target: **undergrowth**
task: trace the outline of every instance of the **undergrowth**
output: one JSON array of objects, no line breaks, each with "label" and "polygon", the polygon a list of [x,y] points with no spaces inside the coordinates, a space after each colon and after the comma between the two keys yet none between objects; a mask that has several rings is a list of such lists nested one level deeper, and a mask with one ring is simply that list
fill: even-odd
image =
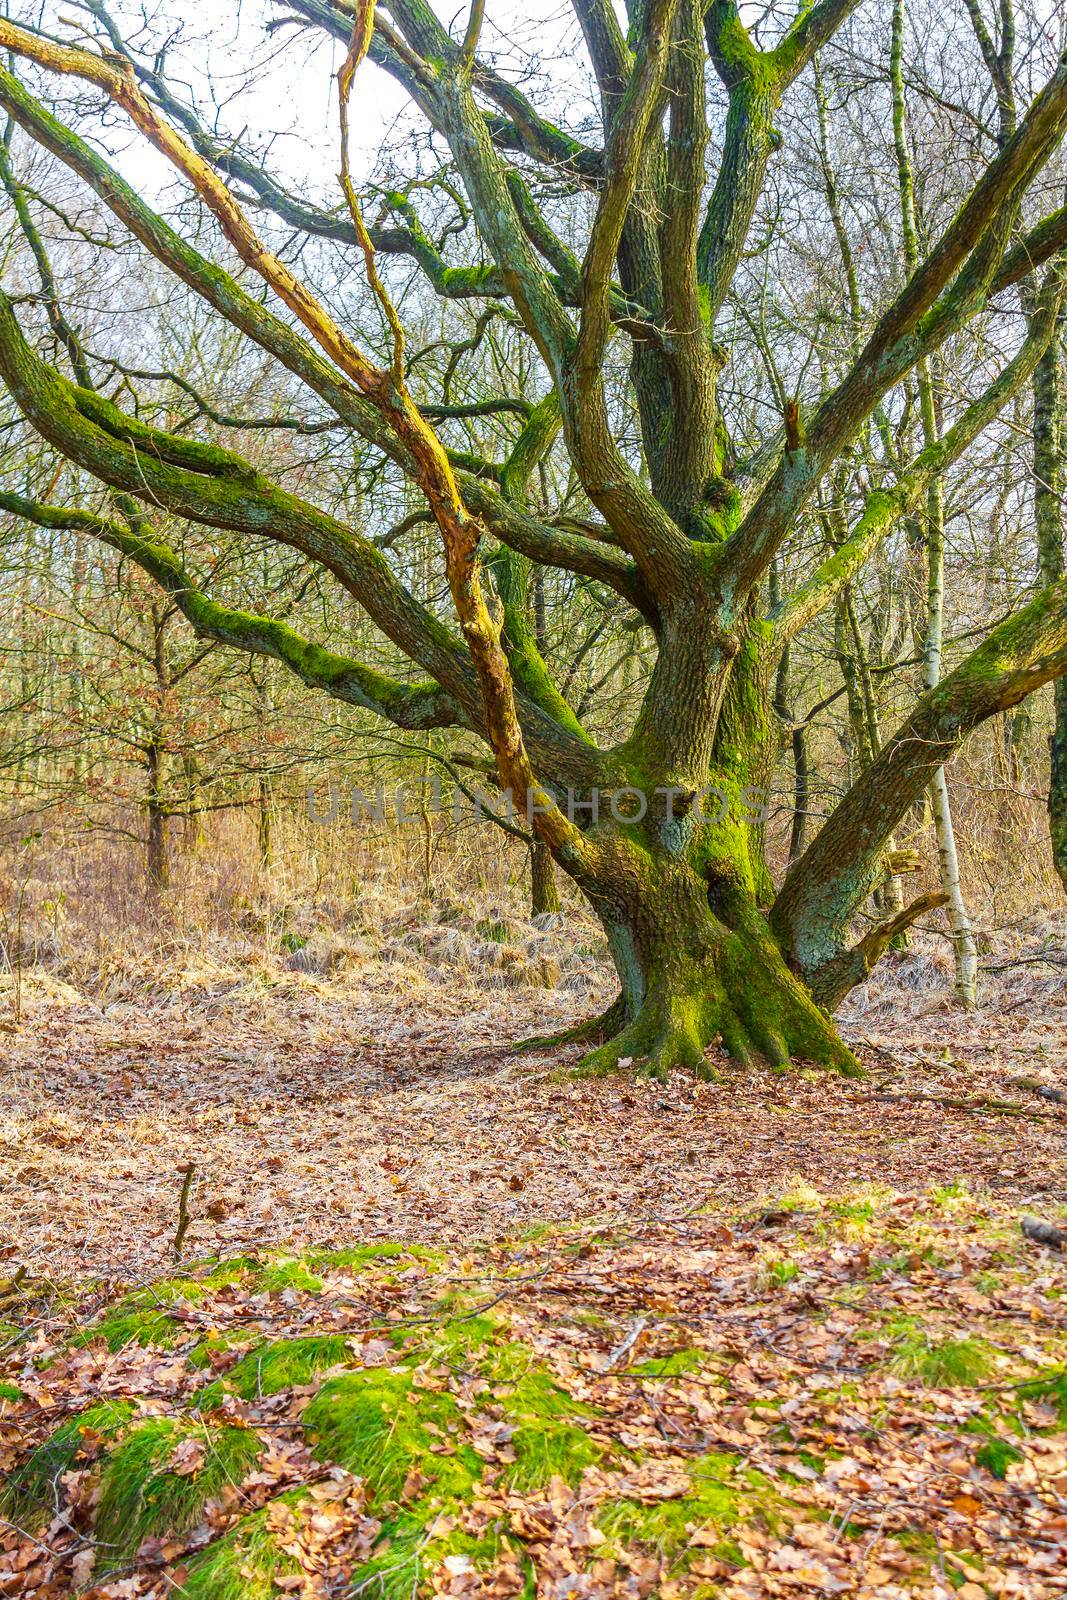
[{"label": "undergrowth", "polygon": [[[555,1540],[568,1540],[559,1571],[582,1583],[611,1572],[656,1574],[633,1595],[710,1600],[719,1581],[804,1524],[809,1546],[824,1535],[828,1561],[871,1538],[870,1528],[829,1526],[842,1497],[868,1496],[895,1427],[904,1429],[906,1464],[926,1423],[939,1441],[957,1418],[957,1451],[981,1496],[1012,1486],[1033,1448],[1067,1424],[1067,1369],[1061,1337],[1038,1330],[1029,1246],[960,1185],[911,1201],[872,1186],[835,1198],[798,1183],[741,1219],[737,1236],[691,1214],[684,1228],[709,1230],[703,1250],[679,1251],[668,1229],[658,1257],[641,1253],[628,1230],[562,1231],[451,1266],[441,1253],[388,1243],[208,1262],[124,1295],[89,1327],[22,1366],[23,1383],[112,1383],[128,1362],[129,1388],[69,1411],[25,1452],[0,1494],[0,1516],[43,1549],[69,1528],[96,1551],[95,1566],[63,1593],[133,1571],[149,1549],[176,1552],[182,1600],[269,1600],[326,1571],[340,1592],[397,1600],[428,1594],[479,1594],[480,1574],[508,1574],[500,1595],[544,1593]],[[962,1247],[977,1253],[974,1275],[996,1280],[997,1312],[964,1325],[946,1302]],[[918,1523],[890,1535],[902,1560],[936,1561],[945,1537]],[[1005,1341],[1004,1298],[1013,1284],[1020,1295],[1021,1339],[1013,1351]],[[341,1566],[320,1565],[322,1529],[350,1540]],[[800,1330],[820,1353],[769,1365]],[[33,1408],[16,1382],[0,1393],[3,1406]],[[739,1310],[757,1301],[756,1341]],[[720,1289],[728,1291],[725,1318],[707,1309]],[[531,1251],[545,1251],[545,1270],[531,1273]]]}]

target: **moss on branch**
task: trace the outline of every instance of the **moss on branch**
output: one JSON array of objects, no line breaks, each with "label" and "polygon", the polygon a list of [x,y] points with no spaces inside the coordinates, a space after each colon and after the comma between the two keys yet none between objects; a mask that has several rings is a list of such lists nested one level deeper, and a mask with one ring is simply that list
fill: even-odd
[{"label": "moss on branch", "polygon": [[176,554],[160,541],[149,539],[112,520],[84,511],[50,506],[0,490],[0,508],[45,527],[87,530],[134,561],[169,594],[197,633],[246,652],[277,659],[305,683],[347,703],[372,711],[399,727],[411,730],[462,724],[461,707],[434,682],[405,685],[357,661],[309,641],[284,622],[219,604],[196,587]]},{"label": "moss on branch", "polygon": [[849,923],[871,889],[879,869],[885,842],[905,812],[924,792],[935,770],[946,763],[976,726],[989,717],[1016,704],[1041,685],[1067,672],[1067,579],[1043,589],[1025,608],[999,625],[953,672],[922,696],[904,722],[830,816],[811,845],[788,872],[771,912],[771,925],[790,962],[802,973],[817,973],[842,955]]}]

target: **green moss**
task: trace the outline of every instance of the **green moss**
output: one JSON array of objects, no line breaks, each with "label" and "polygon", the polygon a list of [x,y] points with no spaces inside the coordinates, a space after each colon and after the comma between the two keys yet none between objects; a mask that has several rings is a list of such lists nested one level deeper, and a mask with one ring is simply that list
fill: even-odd
[{"label": "green moss", "polygon": [[226,1393],[235,1393],[245,1400],[273,1394],[311,1382],[318,1372],[343,1362],[348,1354],[347,1339],[342,1335],[323,1335],[278,1341],[255,1348],[242,1357],[225,1376],[206,1386],[197,1397],[198,1410],[205,1412],[220,1406]]},{"label": "green moss", "polygon": [[658,1377],[667,1378],[701,1370],[708,1361],[707,1352],[693,1347],[682,1348],[660,1357],[653,1357],[632,1366],[629,1370],[633,1373],[654,1378]]},{"label": "green moss", "polygon": [[770,1196],[763,1209],[784,1212],[788,1214],[810,1211],[821,1211],[825,1203],[824,1196],[804,1179],[796,1178],[781,1193]]},{"label": "green moss", "polygon": [[870,1192],[845,1199],[832,1199],[827,1203],[826,1210],[833,1217],[840,1220],[852,1222],[869,1222],[875,1218],[878,1208],[878,1197]]},{"label": "green moss", "polygon": [[185,1352],[185,1358],[189,1366],[195,1370],[203,1370],[212,1365],[211,1358],[213,1354],[226,1352],[231,1346],[231,1341],[223,1336],[211,1336],[204,1339],[190,1350]]},{"label": "green moss", "polygon": [[[589,737],[550,674],[539,650],[528,614],[528,590],[531,562],[525,557],[500,544],[493,552],[488,563],[503,610],[503,642],[516,686],[545,711],[564,729],[587,744]],[[529,463],[529,452],[516,446],[518,459],[511,463],[504,475],[505,491],[511,483],[517,485],[526,469],[523,458]],[[536,436],[541,427],[537,408],[530,418]],[[553,411],[549,420],[554,431],[559,412]],[[534,437],[530,442],[535,456],[538,446]]]},{"label": "green moss", "polygon": [[1061,1422],[1067,1423],[1067,1367],[1057,1366],[1048,1369],[1037,1377],[1021,1385],[1017,1392],[1021,1400],[1047,1404],[1055,1410]]},{"label": "green moss", "polygon": [[134,1342],[144,1346],[155,1345],[170,1346],[189,1333],[188,1326],[174,1313],[183,1306],[196,1306],[210,1292],[239,1280],[259,1265],[243,1257],[220,1265],[214,1265],[200,1277],[186,1276],[160,1281],[128,1294],[98,1322],[78,1333],[71,1342],[75,1345],[86,1345],[101,1338],[113,1353]]},{"label": "green moss", "polygon": [[973,1204],[974,1199],[968,1183],[965,1179],[954,1179],[944,1184],[932,1186],[929,1191],[930,1203],[937,1208],[951,1213],[959,1209],[962,1205]]},{"label": "green moss", "polygon": [[[469,1296],[458,1289],[436,1303],[449,1303],[454,1309],[454,1320],[437,1329],[425,1353],[434,1359],[456,1366],[476,1367],[488,1376],[515,1369],[501,1365],[493,1366],[493,1361],[504,1363],[507,1350],[512,1348],[506,1341],[506,1328],[492,1315],[468,1313]],[[524,1352],[528,1359],[530,1354],[521,1346],[515,1346],[517,1350]]]},{"label": "green moss", "polygon": [[945,1581],[955,1588],[961,1587],[966,1580],[962,1573],[945,1561],[943,1549],[936,1534],[925,1529],[911,1526],[900,1530],[893,1535],[895,1542],[906,1551],[922,1560],[932,1570],[943,1572]]},{"label": "green moss", "polygon": [[935,1388],[972,1387],[987,1379],[992,1367],[992,1352],[984,1341],[974,1337],[935,1339],[913,1319],[901,1319],[901,1330],[894,1339],[891,1364],[895,1371],[905,1376],[919,1378],[924,1384]]},{"label": "green moss", "polygon": [[309,1271],[305,1262],[295,1260],[281,1260],[268,1264],[258,1275],[256,1288],[269,1292],[278,1292],[291,1288],[307,1293],[317,1293],[322,1290],[323,1284],[321,1279]]},{"label": "green moss", "polygon": [[[355,1593],[378,1600],[412,1600],[419,1578],[423,1579],[449,1555],[465,1554],[480,1568],[490,1568],[498,1560],[505,1542],[505,1528],[492,1524],[485,1534],[475,1537],[456,1527],[438,1537],[427,1539],[427,1523],[433,1521],[435,1513],[432,1507],[424,1503],[383,1521],[378,1553],[353,1575]],[[532,1571],[524,1595],[533,1600]]]},{"label": "green moss", "polygon": [[591,1437],[581,1421],[595,1419],[597,1412],[573,1400],[541,1370],[535,1368],[529,1352],[515,1345],[516,1358],[525,1361],[527,1367],[501,1399],[506,1420],[514,1429],[510,1440],[516,1458],[506,1474],[510,1483],[517,1491],[526,1492],[542,1488],[556,1475],[574,1484],[587,1467],[600,1465],[608,1454],[606,1446]]},{"label": "green moss", "polygon": [[452,1395],[416,1387],[411,1367],[368,1368],[328,1379],[302,1415],[318,1457],[341,1464],[366,1480],[372,1499],[393,1500],[399,1498],[409,1472],[416,1466],[430,1480],[434,1493],[445,1498],[469,1498],[484,1466],[473,1448],[460,1442],[463,1416]]},{"label": "green moss", "polygon": [[975,1452],[975,1462],[999,1479],[1004,1479],[1009,1466],[1024,1459],[1023,1453],[1016,1445],[1000,1437],[990,1439]]},{"label": "green moss", "polygon": [[[691,1550],[694,1555],[711,1552],[727,1557],[728,1532],[753,1516],[753,1496],[757,1496],[762,1510],[768,1511],[772,1485],[760,1475],[744,1467],[740,1457],[727,1453],[714,1453],[695,1460],[689,1468],[692,1487],[684,1497],[650,1504],[624,1498],[606,1505],[597,1513],[596,1523],[610,1543],[609,1548],[619,1550],[636,1545],[654,1551],[660,1559],[683,1569]],[[695,1548],[691,1546],[692,1534],[700,1529],[704,1539],[721,1534],[721,1540]]]},{"label": "green moss", "polygon": [[23,1398],[22,1392],[16,1385],[6,1382],[0,1382],[0,1400],[13,1402],[17,1402]]},{"label": "green moss", "polygon": [[97,1438],[111,1440],[125,1428],[134,1412],[134,1405],[128,1401],[104,1401],[92,1406],[63,1424],[9,1476],[0,1491],[0,1514],[31,1532],[36,1532],[50,1521],[57,1503],[59,1482],[65,1473],[73,1469],[79,1458],[88,1459],[94,1454]]},{"label": "green moss", "polygon": [[[396,1366],[366,1369],[328,1379],[303,1415],[319,1456],[334,1460],[367,1479],[372,1496],[385,1501],[397,1498],[413,1466],[430,1480],[429,1492],[436,1498],[467,1499],[484,1470],[483,1460],[467,1441],[469,1427],[490,1437],[501,1423],[499,1438],[515,1457],[505,1468],[509,1484],[523,1492],[540,1488],[556,1475],[576,1483],[586,1468],[604,1462],[608,1448],[589,1433],[599,1414],[576,1401],[555,1383],[525,1346],[512,1342],[499,1343],[500,1327],[489,1318],[470,1318],[444,1328],[412,1358]],[[420,1385],[418,1365],[458,1367],[483,1379],[491,1386],[482,1416],[460,1409],[451,1393]]]},{"label": "green moss", "polygon": [[303,1259],[311,1270],[322,1272],[370,1268],[382,1262],[393,1262],[409,1258],[412,1262],[427,1265],[438,1265],[444,1262],[443,1253],[426,1246],[387,1241],[344,1248],[313,1250],[304,1253]]},{"label": "green moss", "polygon": [[[200,1520],[205,1503],[229,1484],[238,1484],[259,1458],[262,1446],[256,1434],[247,1429],[231,1427],[218,1428],[182,1419],[154,1417],[135,1425],[107,1455],[101,1470],[100,1496],[94,1533],[101,1551],[97,1569],[100,1574],[126,1565],[146,1537],[184,1531]],[[192,1472],[175,1472],[169,1467],[175,1448],[189,1439],[203,1447],[203,1464]]]},{"label": "green moss", "polygon": [[773,55],[765,56],[755,46],[735,7],[718,7],[713,38],[713,49],[724,76],[728,74],[731,87],[752,86],[765,83],[774,84],[776,65]]},{"label": "green moss", "polygon": [[170,1347],[188,1330],[179,1319],[175,1318],[167,1307],[157,1304],[134,1303],[136,1297],[132,1297],[93,1326],[77,1333],[71,1343],[77,1345],[87,1345],[101,1338],[111,1352],[116,1352],[133,1342],[145,1347],[154,1345]]},{"label": "green moss", "polygon": [[[512,1450],[516,1459],[505,1467],[510,1482],[520,1489],[538,1488],[557,1472],[575,1482],[586,1466],[604,1459],[606,1448],[589,1437],[581,1420],[597,1414],[573,1402],[540,1367],[526,1346],[500,1341],[501,1327],[490,1317],[468,1317],[439,1328],[397,1365],[354,1370],[328,1378],[302,1415],[317,1459],[338,1463],[366,1480],[370,1507],[384,1519],[381,1552],[356,1575],[360,1592],[394,1600],[409,1600],[417,1571],[426,1574],[448,1554],[465,1553],[481,1566],[496,1560],[503,1530],[493,1528],[476,1540],[455,1527],[428,1541],[427,1528],[442,1510],[450,1518],[472,1498],[487,1468],[471,1438],[496,1439],[504,1457]],[[338,1353],[326,1340],[294,1340],[247,1356],[225,1381],[240,1390],[255,1381],[263,1386],[301,1381],[308,1354],[322,1363]],[[212,1594],[245,1594],[225,1587],[239,1570],[251,1541],[258,1553],[252,1567],[267,1573],[272,1556],[268,1539],[252,1531],[229,1540],[229,1549],[195,1565],[194,1596]],[[491,1387],[479,1398],[485,1412],[471,1412],[446,1390],[433,1387],[447,1367],[485,1378]],[[407,1487],[415,1502],[400,1507]]]},{"label": "green moss", "polygon": [[559,1223],[543,1221],[535,1223],[524,1229],[517,1235],[522,1242],[539,1242],[551,1237],[557,1232],[561,1231]]},{"label": "green moss", "polygon": [[[282,1550],[268,1524],[266,1511],[259,1511],[246,1517],[232,1530],[200,1554],[192,1556],[186,1564],[187,1575],[181,1589],[182,1600],[275,1600],[279,1592],[275,1579],[295,1576],[300,1570],[296,1560]],[[297,1490],[278,1496],[278,1503],[296,1505],[305,1498],[305,1491]]]},{"label": "green moss", "polygon": [[436,285],[441,293],[447,297],[464,297],[492,291],[499,281],[499,275],[496,268],[490,267],[467,266],[465,267],[446,267],[441,271]]},{"label": "green moss", "polygon": [[240,1256],[219,1260],[215,1258],[205,1258],[191,1265],[188,1273],[207,1291],[214,1291],[242,1281],[248,1275],[258,1273],[264,1265],[260,1256]]},{"label": "green moss", "polygon": [[250,1277],[255,1291],[273,1293],[288,1289],[317,1294],[324,1284],[314,1269],[351,1271],[410,1256],[414,1260],[436,1259],[432,1251],[390,1243],[333,1251],[314,1251],[299,1259],[280,1256],[263,1261],[247,1256],[223,1262],[205,1262],[203,1272],[161,1281],[126,1295],[97,1323],[77,1334],[72,1342],[80,1346],[101,1338],[113,1352],[131,1344],[171,1346],[189,1333],[188,1325],[175,1313],[182,1307],[199,1305],[211,1292]]}]

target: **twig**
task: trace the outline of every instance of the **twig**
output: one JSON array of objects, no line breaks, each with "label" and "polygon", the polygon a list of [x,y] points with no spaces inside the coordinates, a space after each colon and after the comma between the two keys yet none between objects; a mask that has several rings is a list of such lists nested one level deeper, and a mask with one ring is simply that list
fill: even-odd
[{"label": "twig", "polygon": [[195,1170],[195,1163],[191,1161],[178,1170],[184,1174],[179,1201],[178,1221],[173,1243],[173,1254],[175,1262],[180,1261],[182,1245],[190,1223],[189,1197]]},{"label": "twig", "polygon": [[883,1091],[875,1091],[878,1097],[887,1100],[908,1103],[912,1102],[938,1105],[953,1109],[1002,1116],[1014,1116],[1034,1120],[1064,1124],[1067,1119],[1054,1113],[1031,1110],[1017,1102],[994,1099],[972,1100],[959,1096]]},{"label": "twig", "polygon": [[1006,971],[1020,966],[1034,964],[1042,964],[1061,969],[1067,968],[1067,952],[1058,953],[1032,953],[999,963],[991,964],[983,964],[981,971],[996,973]]},{"label": "twig", "polygon": [[646,1317],[639,1316],[634,1321],[624,1339],[608,1356],[600,1369],[602,1374],[608,1373],[626,1357],[638,1342],[648,1325]]}]

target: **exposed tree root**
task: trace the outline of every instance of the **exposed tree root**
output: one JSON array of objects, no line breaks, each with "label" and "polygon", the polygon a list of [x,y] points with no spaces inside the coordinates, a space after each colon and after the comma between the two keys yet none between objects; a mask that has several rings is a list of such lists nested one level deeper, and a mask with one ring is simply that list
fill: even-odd
[{"label": "exposed tree root", "polygon": [[666,1002],[650,997],[630,1023],[580,1060],[577,1071],[594,1076],[627,1066],[656,1079],[665,1080],[672,1070],[685,1069],[704,1081],[721,1082],[721,1074],[707,1056],[708,1047],[718,1042],[732,1059],[747,1070],[767,1066],[785,1072],[794,1061],[804,1061],[852,1077],[864,1075],[861,1065],[837,1036],[831,1024],[798,988],[795,997],[787,990],[777,1005],[739,1002],[735,1006],[717,994],[674,996]]},{"label": "exposed tree root", "polygon": [[630,870],[629,903],[624,913],[608,899],[599,909],[623,992],[603,1014],[553,1037],[523,1041],[518,1050],[547,1049],[581,1041],[594,1045],[576,1069],[588,1075],[628,1068],[661,1080],[681,1068],[704,1080],[717,1081],[720,1075],[707,1053],[717,1043],[742,1067],[768,1066],[782,1072],[794,1061],[808,1062],[855,1077],[863,1071],[801,979],[789,969],[752,895],[727,877],[711,896],[706,879],[669,857],[661,861],[663,882],[650,882],[646,863],[623,857],[621,865]]},{"label": "exposed tree root", "polygon": [[680,1017],[653,1004],[644,1006],[635,1019],[605,1043],[585,1056],[578,1064],[578,1072],[590,1075],[599,1075],[630,1065],[643,1074],[665,1082],[671,1071],[680,1068],[689,1070],[704,1081],[719,1081],[720,1076],[706,1057],[703,1035],[691,1019]]},{"label": "exposed tree root", "polygon": [[539,1052],[572,1044],[599,1041],[624,1026],[626,1019],[626,1004],[621,992],[606,1010],[567,1028],[547,1035],[535,1035],[513,1043],[510,1047],[512,1053],[517,1054]]}]

